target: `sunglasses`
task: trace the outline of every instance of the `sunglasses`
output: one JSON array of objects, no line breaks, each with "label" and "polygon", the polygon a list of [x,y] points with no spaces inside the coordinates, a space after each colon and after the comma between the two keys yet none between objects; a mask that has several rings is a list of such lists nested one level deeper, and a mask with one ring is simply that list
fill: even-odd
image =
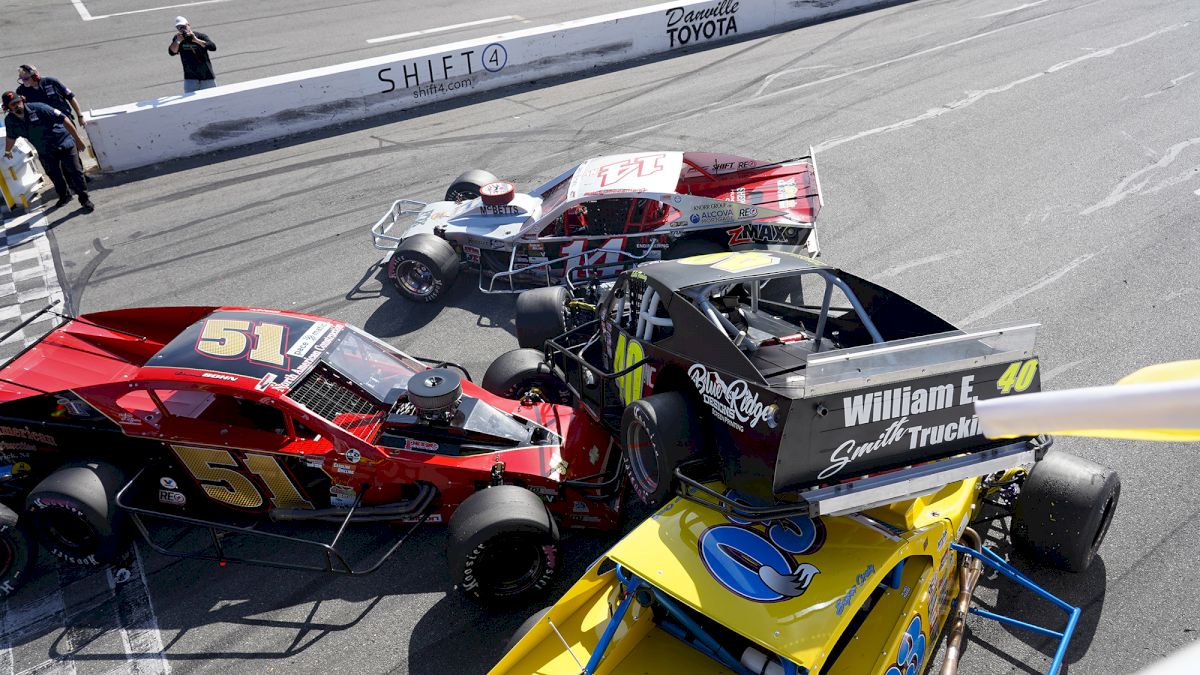
[{"label": "sunglasses", "polygon": [[23,83],[31,80],[33,76],[18,76],[18,81]]}]

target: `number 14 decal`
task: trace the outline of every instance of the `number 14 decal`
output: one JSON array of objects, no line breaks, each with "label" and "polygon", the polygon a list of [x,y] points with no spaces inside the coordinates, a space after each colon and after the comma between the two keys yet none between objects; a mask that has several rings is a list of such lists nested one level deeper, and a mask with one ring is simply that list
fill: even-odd
[{"label": "number 14 decal", "polygon": [[230,360],[245,358],[256,363],[288,369],[288,357],[283,350],[287,337],[288,328],[284,325],[264,322],[260,323],[237,319],[209,319],[204,324],[196,345],[197,351],[211,357]]}]

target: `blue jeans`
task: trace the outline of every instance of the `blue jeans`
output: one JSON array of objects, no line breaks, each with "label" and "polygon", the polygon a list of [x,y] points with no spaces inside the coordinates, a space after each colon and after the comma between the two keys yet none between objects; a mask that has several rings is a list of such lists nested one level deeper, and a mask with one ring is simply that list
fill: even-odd
[{"label": "blue jeans", "polygon": [[191,93],[202,89],[213,88],[217,86],[215,79],[206,80],[184,79],[184,93]]}]

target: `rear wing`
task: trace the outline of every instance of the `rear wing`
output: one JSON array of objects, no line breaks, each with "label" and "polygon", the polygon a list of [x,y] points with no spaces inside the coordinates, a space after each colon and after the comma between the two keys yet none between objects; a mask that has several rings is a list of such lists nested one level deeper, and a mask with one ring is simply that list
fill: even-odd
[{"label": "rear wing", "polygon": [[[721,475],[726,484],[760,504],[791,500],[826,502],[813,513],[845,512],[910,497],[915,489],[927,491],[955,481],[1027,463],[1038,445],[1028,438],[995,442],[983,436],[974,409],[975,401],[1040,391],[1040,369],[1033,349],[1038,323],[964,332],[960,331],[809,355],[805,372],[786,384],[800,392],[791,400],[781,443],[772,447],[741,448],[721,455]],[[770,468],[771,476],[755,475],[750,465]]]}]

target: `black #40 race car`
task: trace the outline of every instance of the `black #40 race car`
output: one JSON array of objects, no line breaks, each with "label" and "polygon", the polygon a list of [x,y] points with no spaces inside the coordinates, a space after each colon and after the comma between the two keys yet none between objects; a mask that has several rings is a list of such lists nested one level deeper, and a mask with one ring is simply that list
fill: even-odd
[{"label": "black #40 race car", "polygon": [[[511,351],[492,365],[539,363],[624,445],[626,473],[643,501],[667,504],[593,565],[558,604],[531,617],[518,631],[494,673],[625,673],[668,672],[790,675],[812,673],[915,675],[925,671],[941,633],[948,634],[944,673],[955,673],[969,612],[1058,639],[1049,673],[1057,673],[1082,611],[1042,590],[988,546],[971,525],[1011,514],[1012,542],[1042,564],[1072,571],[1087,569],[1105,536],[1121,491],[1119,477],[1107,468],[1050,448],[1048,437],[989,438],[982,433],[978,410],[1040,389],[1039,361],[1033,350],[1036,323],[964,332],[893,292],[844,271],[775,251],[713,254],[650,264],[622,273],[602,297],[565,297],[560,289],[529,290],[517,304],[521,341],[543,347]],[[1066,612],[1062,629],[1037,626],[971,607],[971,598],[986,566]]]}]

